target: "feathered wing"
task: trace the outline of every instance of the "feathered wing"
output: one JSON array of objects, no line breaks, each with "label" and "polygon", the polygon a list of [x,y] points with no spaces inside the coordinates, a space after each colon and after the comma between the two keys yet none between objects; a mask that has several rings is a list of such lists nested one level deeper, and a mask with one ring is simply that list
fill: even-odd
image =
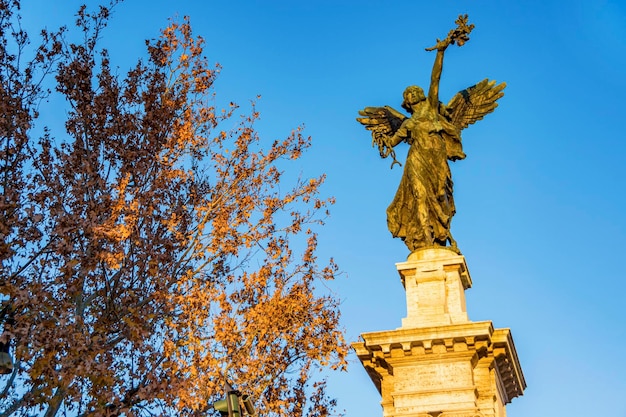
[{"label": "feathered wing", "polygon": [[366,129],[372,131],[372,145],[378,147],[379,153],[382,158],[390,156],[393,158],[392,167],[396,164],[402,165],[395,159],[395,153],[393,146],[390,142],[391,138],[401,126],[403,122],[407,117],[398,111],[388,106],[382,107],[368,107],[358,112],[362,117],[357,118],[357,121],[364,125]]},{"label": "feathered wing", "polygon": [[507,83],[496,84],[495,80],[485,79],[475,85],[459,92],[451,99],[447,106],[447,116],[456,127],[461,130],[481,119],[486,115],[495,110],[498,105],[496,101],[504,95],[503,91]]},{"label": "feathered wing", "polygon": [[388,106],[382,107],[368,107],[358,112],[362,117],[357,118],[357,121],[364,125],[366,129],[372,131],[373,140],[377,140],[380,135],[391,137],[399,129],[402,123],[407,117],[396,110]]}]

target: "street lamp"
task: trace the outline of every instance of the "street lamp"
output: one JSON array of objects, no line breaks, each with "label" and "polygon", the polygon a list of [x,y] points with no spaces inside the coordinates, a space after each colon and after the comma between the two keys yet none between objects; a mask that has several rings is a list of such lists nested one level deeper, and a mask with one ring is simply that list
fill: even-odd
[{"label": "street lamp", "polygon": [[251,417],[256,417],[256,411],[250,396],[246,395],[242,395],[240,391],[233,389],[226,380],[225,385],[226,398],[215,402],[213,405],[214,409],[220,412],[222,417],[242,417],[243,415],[247,415]]}]

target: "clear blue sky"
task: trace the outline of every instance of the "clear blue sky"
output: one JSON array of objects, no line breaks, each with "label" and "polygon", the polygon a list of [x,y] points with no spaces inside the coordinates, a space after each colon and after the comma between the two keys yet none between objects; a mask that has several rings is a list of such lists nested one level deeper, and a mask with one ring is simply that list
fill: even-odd
[{"label": "clear blue sky", "polygon": [[[403,88],[414,83],[427,88],[434,54],[423,51],[450,30],[458,13],[468,13],[476,27],[467,45],[448,49],[439,97],[443,100],[486,77],[507,82],[506,94],[495,113],[463,132],[466,159],[452,165],[457,212],[451,229],[468,263],[474,286],[466,292],[470,320],[492,320],[496,327],[511,327],[528,387],[525,394],[507,407],[508,416],[626,416],[626,360],[623,355],[626,344],[626,276],[625,164],[624,101],[626,97],[626,3],[620,1],[558,0],[504,2],[495,0],[393,1],[294,1],[130,0],[118,6],[103,39],[122,74],[144,50],[144,39],[155,37],[171,16],[189,15],[196,33],[206,38],[208,58],[224,67],[215,89],[222,101],[232,100],[244,105],[260,93],[260,132],[268,141],[285,136],[302,123],[313,138],[313,147],[294,170],[294,175],[328,174],[325,192],[338,200],[320,237],[320,259],[334,256],[345,274],[332,285],[342,302],[343,324],[351,341],[363,332],[398,328],[405,313],[404,293],[394,264],[406,260],[407,248],[387,232],[385,214],[401,176],[401,169],[389,170],[390,161],[380,159],[367,132],[354,119],[359,108],[389,104],[399,110]],[[329,387],[348,417],[381,416],[380,397],[354,355],[347,374],[331,375]],[[23,5],[26,27],[56,26],[70,20],[80,1],[25,0]]]}]

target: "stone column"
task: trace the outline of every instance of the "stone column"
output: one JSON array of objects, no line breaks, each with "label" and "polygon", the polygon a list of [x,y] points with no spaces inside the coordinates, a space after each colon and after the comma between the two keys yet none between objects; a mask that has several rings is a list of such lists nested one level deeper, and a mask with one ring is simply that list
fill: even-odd
[{"label": "stone column", "polygon": [[406,262],[396,264],[406,291],[407,309],[407,317],[402,320],[402,328],[410,328],[452,324],[468,322],[464,290],[471,287],[471,280],[464,257],[448,249],[443,248],[439,249],[426,249],[412,253]]},{"label": "stone column", "polygon": [[366,333],[362,335],[363,342],[353,344],[356,353],[382,397],[383,417],[506,417],[505,404],[521,394],[526,386],[509,329],[494,329],[491,321],[475,322],[469,321],[466,310],[464,290],[471,287],[471,280],[464,257],[444,247],[413,252],[407,261],[396,265],[407,293],[407,317],[402,320],[402,326],[395,330]]}]

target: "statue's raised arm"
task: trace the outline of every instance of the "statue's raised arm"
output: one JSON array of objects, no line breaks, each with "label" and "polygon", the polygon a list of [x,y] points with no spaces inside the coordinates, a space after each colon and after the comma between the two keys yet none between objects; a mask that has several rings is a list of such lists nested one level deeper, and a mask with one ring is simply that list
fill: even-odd
[{"label": "statue's raised arm", "polygon": [[469,39],[469,35],[474,27],[473,23],[468,25],[468,15],[467,14],[458,17],[456,21],[457,27],[451,30],[443,40],[437,39],[436,45],[425,50],[430,51],[436,50],[437,52],[431,75],[431,79],[428,96],[429,102],[433,108],[437,108],[439,104],[439,100],[438,95],[440,78],[442,73],[444,53],[448,46],[455,44],[462,47]]},{"label": "statue's raised arm", "polygon": [[401,238],[411,251],[423,248],[449,246],[456,251],[456,244],[450,232],[451,220],[456,211],[453,197],[451,175],[447,160],[465,159],[461,142],[461,130],[493,111],[497,105],[496,101],[503,96],[504,83],[496,85],[495,81],[485,80],[456,94],[446,106],[439,101],[439,84],[442,72],[444,51],[451,45],[456,44],[460,46],[467,42],[474,25],[468,23],[468,15],[460,15],[456,21],[457,27],[451,30],[443,40],[437,39],[437,43],[426,51],[437,50],[427,97],[419,86],[406,87],[401,107],[409,113],[409,117],[388,106],[368,107],[358,112],[362,116],[356,119],[372,132],[373,145],[378,146],[381,157],[392,156],[396,165],[394,147],[403,142],[410,144],[402,178],[394,199],[387,210],[388,227],[393,236]]}]

